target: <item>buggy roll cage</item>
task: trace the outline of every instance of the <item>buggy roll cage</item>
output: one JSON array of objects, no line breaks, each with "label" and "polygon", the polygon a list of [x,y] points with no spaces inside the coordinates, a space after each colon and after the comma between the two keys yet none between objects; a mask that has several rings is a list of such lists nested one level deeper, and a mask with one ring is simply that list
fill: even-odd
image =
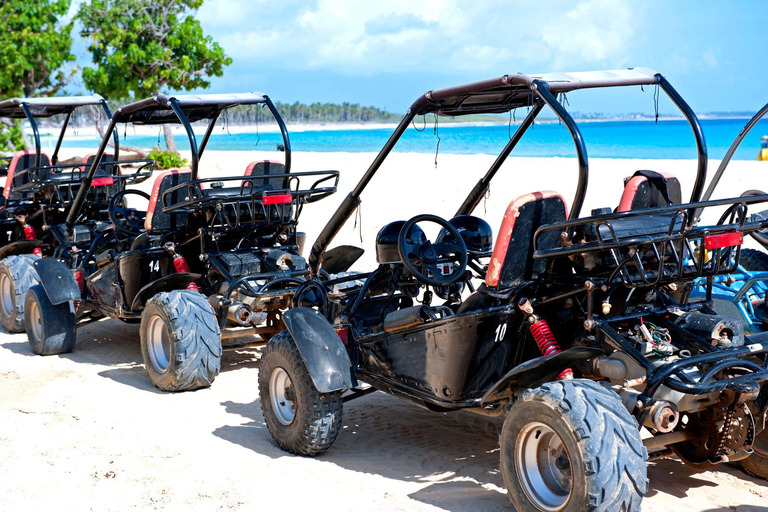
[{"label": "buggy roll cage", "polygon": [[[690,200],[691,204],[699,201],[706,180],[707,152],[703,131],[695,114],[685,101],[661,74],[647,68],[631,68],[619,70],[570,73],[553,73],[537,75],[510,74],[497,78],[426,92],[414,102],[354,189],[343,200],[314,243],[309,258],[309,266],[314,275],[319,270],[323,253],[361,202],[360,195],[415,117],[431,113],[444,116],[456,116],[487,113],[503,113],[526,106],[530,111],[482,178],[478,181],[457,211],[456,215],[471,214],[489,187],[492,179],[544,107],[549,106],[568,130],[575,144],[579,169],[579,179],[569,215],[570,219],[578,218],[586,193],[588,178],[588,160],[586,146],[576,123],[557,98],[558,94],[567,93],[579,89],[645,85],[655,85],[661,88],[683,114],[692,129],[697,149],[697,175]],[[688,226],[692,225],[693,214],[687,217]]]},{"label": "buggy roll cage", "polygon": [[[118,123],[128,123],[154,125],[177,123],[183,125],[188,137],[192,156],[191,169],[191,181],[197,180],[200,159],[212,134],[214,127],[222,111],[240,105],[266,105],[278,124],[282,135],[285,149],[285,162],[286,172],[290,173],[291,159],[291,148],[286,126],[281,116],[268,96],[262,93],[254,92],[237,94],[175,95],[161,94],[120,107],[112,116],[110,124],[97,152],[66,218],[67,233],[70,233],[82,207],[106,148],[110,136],[118,137],[115,128]],[[207,129],[199,145],[191,123],[208,119]]]},{"label": "buggy roll cage", "polygon": [[[101,106],[108,119],[112,120],[112,115],[106,101],[102,96],[96,94],[88,96],[56,97],[36,98],[12,98],[0,102],[0,118],[25,119],[31,124],[36,150],[35,167],[40,167],[41,159],[41,143],[36,118],[47,118],[60,114],[66,114],[51,161],[54,166],[57,164],[59,151],[73,112],[78,108],[86,106]],[[119,139],[118,134],[114,132],[115,160],[119,152]]]}]

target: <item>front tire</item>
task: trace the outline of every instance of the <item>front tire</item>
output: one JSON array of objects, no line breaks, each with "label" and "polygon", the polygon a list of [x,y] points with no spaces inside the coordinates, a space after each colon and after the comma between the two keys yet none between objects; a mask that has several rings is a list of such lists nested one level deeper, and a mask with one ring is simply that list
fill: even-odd
[{"label": "front tire", "polygon": [[40,256],[32,255],[15,255],[4,258],[0,263],[0,322],[9,333],[25,332],[24,309],[26,294],[30,287],[39,283],[38,275],[32,264]]},{"label": "front tire", "polygon": [[622,511],[635,512],[640,510],[642,499],[648,488],[646,460],[647,453],[642,443],[637,422],[628,412],[615,394],[589,380],[575,379],[547,383],[538,388],[526,391],[510,409],[503,424],[501,436],[501,470],[508,492],[508,498],[518,512],[572,512],[588,510],[606,512]]},{"label": "front tire", "polygon": [[33,352],[39,355],[52,355],[71,352],[74,347],[77,335],[76,328],[76,317],[70,302],[55,305],[51,303],[42,285],[36,284],[27,291],[25,302],[25,321],[27,328],[28,341]]},{"label": "front tire", "polygon": [[342,403],[340,391],[321,393],[315,387],[297,347],[288,331],[282,331],[273,337],[265,348],[261,360],[259,374],[259,393],[262,411],[268,430],[280,448],[293,454],[309,456],[315,456],[329,449],[338,435],[342,424]]},{"label": "front tire", "polygon": [[165,391],[184,391],[207,387],[211,385],[220,370],[222,352],[220,331],[215,312],[204,296],[197,291],[185,290],[175,290],[170,292],[160,292],[149,300],[142,315],[140,331],[142,356],[148,373],[155,386]]}]

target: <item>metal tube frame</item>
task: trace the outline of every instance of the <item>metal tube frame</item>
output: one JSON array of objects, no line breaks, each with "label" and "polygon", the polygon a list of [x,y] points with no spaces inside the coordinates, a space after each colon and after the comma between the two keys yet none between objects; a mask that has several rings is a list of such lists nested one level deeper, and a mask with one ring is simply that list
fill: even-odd
[{"label": "metal tube frame", "polygon": [[[712,178],[710,183],[703,196],[703,201],[709,200],[722,177],[726,168],[727,167],[736,151],[748,134],[768,112],[768,104],[766,104],[752,117],[734,140],[726,153]],[[699,222],[702,209],[698,208],[695,213],[695,223]]]}]

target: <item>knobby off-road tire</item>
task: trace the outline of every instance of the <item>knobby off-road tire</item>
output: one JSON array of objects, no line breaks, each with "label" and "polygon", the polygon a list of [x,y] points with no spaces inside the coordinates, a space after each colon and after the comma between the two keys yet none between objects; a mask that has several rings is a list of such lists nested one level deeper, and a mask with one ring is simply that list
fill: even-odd
[{"label": "knobby off-road tire", "polygon": [[197,291],[185,290],[175,290],[170,292],[160,292],[149,300],[142,315],[140,330],[142,356],[148,373],[154,385],[165,391],[181,391],[198,389],[210,386],[220,371],[222,351],[220,331],[215,312],[205,297]]},{"label": "knobby off-road tire", "polygon": [[33,262],[40,257],[32,254],[9,256],[0,261],[0,321],[7,331],[11,333],[25,332],[24,315],[24,307],[26,294],[30,287],[39,283],[37,272],[33,269]]},{"label": "knobby off-road tire", "polygon": [[282,331],[273,337],[265,348],[261,360],[259,374],[259,392],[262,411],[268,430],[280,448],[296,455],[314,456],[326,451],[333,443],[337,437],[342,424],[342,407],[341,392],[320,393],[315,387],[297,347],[288,331]]},{"label": "knobby off-road tire", "polygon": [[747,458],[741,461],[741,465],[745,472],[754,477],[768,480],[768,428],[759,433],[753,445],[755,452]]},{"label": "knobby off-road tire", "polygon": [[768,254],[765,253],[759,250],[745,248],[741,250],[739,264],[749,271],[756,271],[754,272],[768,271]]},{"label": "knobby off-road tire", "polygon": [[51,355],[71,352],[74,347],[77,335],[76,328],[76,317],[71,303],[67,302],[55,305],[51,303],[42,285],[34,284],[26,293],[24,309],[25,321],[27,328],[28,341],[33,352],[39,355]]},{"label": "knobby off-road tire", "polygon": [[518,512],[541,511],[560,511],[571,512],[593,510],[604,512],[638,512],[648,487],[646,460],[647,452],[642,443],[637,422],[628,412],[615,394],[588,380],[575,379],[547,383],[538,388],[526,391],[508,411],[501,433],[501,470],[508,492],[508,498]]}]

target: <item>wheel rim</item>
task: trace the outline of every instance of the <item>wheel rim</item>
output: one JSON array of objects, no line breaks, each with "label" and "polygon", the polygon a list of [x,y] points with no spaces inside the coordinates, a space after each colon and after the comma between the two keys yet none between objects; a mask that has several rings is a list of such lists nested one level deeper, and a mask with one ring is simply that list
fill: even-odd
[{"label": "wheel rim", "polygon": [[13,286],[10,277],[5,273],[0,274],[0,302],[2,306],[2,309],[6,317],[11,317],[14,311],[13,298]]},{"label": "wheel rim", "polygon": [[284,425],[288,425],[292,423],[295,417],[295,396],[291,379],[286,371],[282,368],[278,367],[273,370],[270,376],[269,397],[275,415],[279,422]]},{"label": "wheel rim", "polygon": [[518,477],[525,493],[532,504],[540,510],[550,512],[562,511],[568,503],[573,486],[570,457],[560,437],[553,429],[542,423],[535,422],[526,426],[520,433],[515,444],[515,463]]},{"label": "wheel rim", "polygon": [[150,320],[148,332],[148,340],[147,349],[150,361],[157,371],[164,372],[168,369],[170,357],[171,345],[170,337],[164,321],[159,315],[154,315]]},{"label": "wheel rim", "polygon": [[30,325],[26,325],[27,329],[31,329],[34,339],[39,341],[43,339],[43,335],[42,316],[40,312],[40,309],[36,301],[30,301],[29,310],[26,314]]}]

